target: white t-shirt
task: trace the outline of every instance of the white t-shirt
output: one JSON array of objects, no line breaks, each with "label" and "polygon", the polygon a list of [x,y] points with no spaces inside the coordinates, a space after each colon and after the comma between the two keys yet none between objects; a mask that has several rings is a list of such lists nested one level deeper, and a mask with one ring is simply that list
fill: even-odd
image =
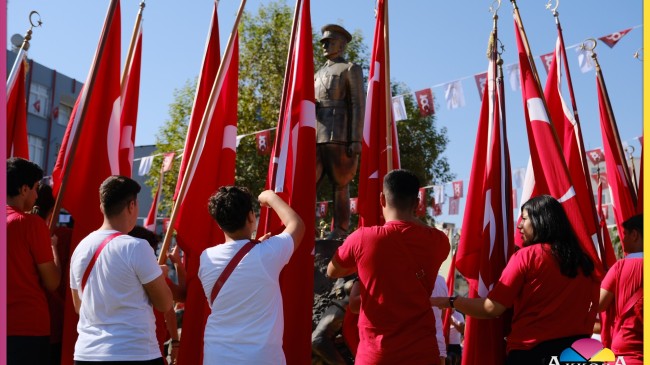
[{"label": "white t-shirt", "polygon": [[[282,298],[279,283],[279,274],[292,255],[294,246],[292,238],[289,234],[283,233],[257,244],[239,263],[221,289],[214,303],[210,303],[212,311],[207,320],[204,337],[204,364],[258,364],[281,365],[286,363],[282,347],[283,330],[284,324]],[[214,283],[233,257],[249,240],[237,240],[206,249],[200,257],[199,277],[202,283],[206,297],[209,302]]]},{"label": "white t-shirt", "polygon": [[[443,320],[444,320],[441,309],[437,307],[432,307],[434,313],[436,326],[436,337],[439,351],[441,357],[446,357],[447,353],[446,350],[446,346],[443,329]],[[433,291],[431,297],[444,297],[448,296],[448,292],[446,282],[444,278],[440,275],[437,275],[436,282],[435,282]]]},{"label": "white t-shirt", "polygon": [[[461,335],[459,331],[454,327],[453,323],[450,323],[449,342],[450,345],[461,345]],[[449,322],[455,322],[458,324],[466,323],[465,322],[463,315],[456,311],[453,311]]]},{"label": "white t-shirt", "polygon": [[99,230],[91,233],[79,243],[72,256],[70,267],[70,287],[77,290],[82,301],[77,329],[79,336],[75,346],[74,360],[87,361],[145,361],[161,357],[155,332],[155,320],[152,306],[143,286],[161,275],[162,271],[158,265],[153,250],[147,241],[126,235],[119,236],[110,241],[101,252],[90,274],[84,290],[80,289],[83,275],[99,245],[109,236],[117,232],[113,230]]}]

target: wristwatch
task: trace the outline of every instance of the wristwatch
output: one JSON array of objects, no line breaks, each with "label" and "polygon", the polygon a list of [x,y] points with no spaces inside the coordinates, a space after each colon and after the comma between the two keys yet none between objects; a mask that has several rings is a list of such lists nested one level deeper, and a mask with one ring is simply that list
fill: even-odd
[{"label": "wristwatch", "polygon": [[455,300],[459,297],[457,296],[451,296],[453,297],[449,297],[449,302],[450,308],[455,308],[454,305]]}]

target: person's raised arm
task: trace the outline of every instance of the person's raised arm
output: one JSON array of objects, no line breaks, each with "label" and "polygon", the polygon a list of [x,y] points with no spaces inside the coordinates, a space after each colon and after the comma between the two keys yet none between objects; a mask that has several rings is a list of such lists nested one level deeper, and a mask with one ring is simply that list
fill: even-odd
[{"label": "person's raised arm", "polygon": [[168,257],[173,264],[176,271],[178,282],[178,286],[172,282],[170,286],[173,296],[174,301],[184,302],[186,299],[186,270],[180,256],[180,249],[178,245],[175,245],[171,253],[168,253]]},{"label": "person's raised arm", "polygon": [[283,233],[288,233],[292,237],[294,244],[294,253],[301,243],[305,230],[305,226],[299,215],[285,202],[276,194],[271,190],[266,190],[259,195],[258,199],[261,205],[265,207],[269,207],[274,210],[284,225],[285,227]]}]

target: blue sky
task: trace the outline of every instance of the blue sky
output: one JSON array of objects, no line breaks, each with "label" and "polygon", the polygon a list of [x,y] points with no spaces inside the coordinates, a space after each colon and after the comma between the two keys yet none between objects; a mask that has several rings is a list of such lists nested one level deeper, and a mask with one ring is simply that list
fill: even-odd
[{"label": "blue sky", "polygon": [[[492,20],[488,11],[491,1],[461,0],[450,1],[414,0],[391,0],[389,9],[390,23],[391,78],[403,82],[413,91],[460,79],[464,86],[466,107],[454,110],[446,110],[443,87],[433,87],[437,105],[437,127],[447,127],[450,141],[445,152],[454,173],[467,184],[476,134],[480,102],[473,75],[485,71],[487,64],[485,53]],[[173,98],[173,91],[198,74],[213,2],[209,0],[186,1],[148,1],[144,13],[144,45],[139,117],[136,145],[153,144],[158,129],[168,117],[168,106]],[[43,27],[34,31],[29,56],[41,64],[82,81],[86,78],[98,40],[109,1],[68,0],[64,1],[12,0],[7,5],[7,38],[16,33],[24,34],[27,28],[27,16],[31,10],[38,10],[44,22]],[[642,47],[643,27],[631,31],[612,50],[601,42],[596,49],[604,74],[622,140],[627,141],[639,151],[639,144],[634,138],[642,134],[642,62],[633,58],[634,51]],[[638,0],[617,1],[591,0],[561,1],[558,9],[567,46],[642,24],[642,2]],[[312,24],[316,29],[327,23],[339,23],[351,30],[360,29],[369,48],[373,40],[375,0],[312,0]],[[579,72],[576,52],[569,50],[569,61],[586,148],[593,149],[602,146],[594,71],[583,73]],[[544,0],[518,2],[534,56],[552,52],[557,34],[552,14],[546,9]],[[506,92],[508,134],[513,168],[525,167],[528,156],[528,144],[523,118],[521,94],[508,88]],[[505,47],[504,64],[515,63],[517,58],[511,2],[505,0],[499,12],[500,38]],[[124,58],[140,0],[122,0],[122,33]],[[224,47],[239,4],[239,0],[221,0],[219,7],[221,38]],[[246,11],[254,11],[269,0],[248,0]],[[442,216],[440,220],[461,223],[462,215]],[[546,74],[539,59],[536,64],[543,84]],[[285,1],[293,8],[295,1]]]}]

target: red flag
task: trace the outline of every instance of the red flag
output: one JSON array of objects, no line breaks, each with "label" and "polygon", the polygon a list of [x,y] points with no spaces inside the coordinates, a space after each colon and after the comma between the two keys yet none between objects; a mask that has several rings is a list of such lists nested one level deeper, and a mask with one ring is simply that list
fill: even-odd
[{"label": "red flag", "polygon": [[173,162],[175,154],[174,152],[169,152],[171,153],[166,153],[163,155],[164,157],[161,167],[163,173],[171,170],[173,166]]},{"label": "red flag", "polygon": [[[539,56],[541,60],[548,75],[551,65],[555,60],[556,52],[550,52],[550,53]],[[549,85],[550,75],[548,80],[547,78],[547,85]],[[558,39],[558,42],[560,42],[560,39]]]},{"label": "red flag", "polygon": [[597,76],[598,99],[599,105],[601,130],[607,175],[607,179],[612,197],[612,207],[619,234],[622,242],[624,233],[622,225],[623,222],[636,214],[636,196],[625,157],[623,148],[620,140],[617,125],[613,113],[602,74],[598,71]]},{"label": "red flag", "polygon": [[615,264],[617,260],[611,240],[607,226],[607,222],[609,210],[609,206],[602,203],[602,199],[603,195],[603,180],[598,184],[597,192],[598,196],[598,205],[597,209],[599,221],[599,227],[601,235],[603,239],[603,243],[605,255],[605,259],[604,260],[607,268],[611,267]]},{"label": "red flag", "polygon": [[[514,248],[513,242],[512,195],[511,169],[507,139],[505,117],[501,112],[506,109],[502,105],[503,89],[496,83],[497,71],[497,55],[496,48],[491,51],[486,84],[483,90],[482,105],[463,221],[463,233],[460,238],[456,255],[456,267],[469,283],[469,298],[485,298],[499,278]],[[463,358],[463,364],[503,364],[505,357],[505,343],[504,339],[507,323],[505,316],[489,320],[480,320],[467,317]],[[454,195],[462,194],[462,180],[460,184],[454,183]],[[492,40],[496,39],[496,32],[492,32]]]},{"label": "red flag", "polygon": [[328,202],[326,201],[321,201],[323,202],[318,202],[317,207],[317,214],[316,214],[318,218],[325,218],[327,214],[328,204]]},{"label": "red flag", "polygon": [[27,110],[25,85],[26,69],[26,55],[24,50],[21,50],[17,56],[14,66],[10,75],[8,75],[6,96],[7,98],[7,137],[6,144],[7,152],[6,157],[21,157],[29,160],[29,153],[27,129]]},{"label": "red flag", "polygon": [[[599,226],[587,163],[583,154],[584,148],[577,110],[575,103],[569,70],[561,30],[558,30],[558,36],[554,53],[552,54],[544,96],[547,103],[550,119],[557,134],[573,187],[578,207],[581,211],[580,215],[584,218],[582,225],[596,245],[595,250],[602,257],[602,240],[598,227]],[[562,96],[562,68],[563,64],[565,67],[567,83],[572,97],[573,113],[568,107]]]},{"label": "red flag", "polygon": [[481,73],[474,76],[480,100],[482,101],[483,96],[483,92],[486,82],[487,82],[488,72],[483,72],[485,73]]},{"label": "red flag", "polygon": [[420,188],[418,192],[418,205],[416,211],[417,216],[422,216],[426,215],[426,206],[427,208],[426,201],[426,189],[424,188]]},{"label": "red flag", "polygon": [[455,215],[459,214],[459,203],[460,199],[458,198],[450,198],[449,201],[449,207],[448,214],[451,215]]},{"label": "red flag", "polygon": [[434,216],[438,216],[442,215],[442,203],[436,203],[434,200],[432,203],[433,214]]},{"label": "red flag", "polygon": [[422,117],[426,117],[435,113],[434,106],[434,100],[432,90],[429,88],[421,90],[415,92],[416,100],[418,104],[418,108]]},{"label": "red flag", "polygon": [[[103,219],[100,207],[98,188],[107,177],[119,173],[120,111],[120,59],[121,40],[120,5],[119,0],[115,0],[110,3],[100,40],[86,83],[78,98],[67,127],[52,175],[54,195],[58,195],[64,173],[68,170],[68,176],[64,194],[61,198],[63,207],[74,217],[75,225],[71,239],[70,254],[74,251],[79,241],[91,232],[101,226]],[[73,363],[73,353],[77,335],[76,326],[78,319],[72,304],[70,292],[68,288],[65,307],[62,349],[62,364],[69,365]],[[71,144],[77,134],[76,150],[71,151]],[[84,108],[86,114],[81,119]]]},{"label": "red flag", "polygon": [[456,181],[452,182],[453,190],[453,197],[455,198],[459,198],[464,196],[463,193],[463,181],[461,180]]},{"label": "red flag", "polygon": [[[358,199],[359,215],[359,226],[371,226],[383,224],[383,216],[379,201],[379,197],[383,186],[383,178],[389,171],[388,161],[389,155],[392,160],[392,168],[397,170],[400,166],[396,126],[392,118],[392,113],[386,113],[387,108],[391,108],[391,101],[387,99],[386,87],[391,86],[386,84],[386,70],[387,62],[385,52],[384,26],[385,22],[385,0],[378,0],[374,38],[370,66],[364,123],[362,150],[359,177],[359,194]],[[387,122],[391,122],[392,148],[387,147]],[[392,156],[388,154],[392,150]]]},{"label": "red flag", "polygon": [[[202,252],[207,248],[224,242],[224,234],[205,208],[209,197],[221,186],[234,184],[236,149],[239,51],[237,34],[234,35],[234,42],[229,52],[224,55],[223,64],[224,79],[217,79],[220,57],[217,3],[215,3],[198,84],[186,139],[176,192],[178,214],[174,226],[178,243],[185,254],[187,295],[183,323],[184,334],[179,354],[179,364],[202,364],[203,346],[203,335],[206,321],[210,311],[198,275],[199,259]],[[187,180],[184,193],[180,191],[183,177]],[[206,123],[201,135],[201,123]],[[195,154],[192,166],[190,162],[192,154]],[[210,93],[214,94],[210,101]]]},{"label": "red flag", "polygon": [[[287,85],[281,108],[284,112],[280,117],[266,186],[280,195],[303,219],[308,232],[315,230],[314,202],[316,197],[315,165],[316,155],[315,108],[313,51],[311,27],[310,0],[297,1],[296,32],[285,78]],[[313,302],[313,281],[298,281],[296,278],[312,276],[314,263],[312,251],[314,247],[314,234],[306,234],[300,246],[282,272],[280,279],[283,301],[284,319],[283,348],[288,365],[310,363],[311,355],[312,310]],[[281,224],[276,214],[268,209],[262,209],[258,234],[281,231]]]},{"label": "red flag", "polygon": [[602,184],[602,187],[598,187],[604,189],[608,189],[609,187],[607,181],[607,172],[605,171],[606,172],[595,173],[597,174],[592,174],[591,177],[597,185],[598,184]]},{"label": "red flag", "polygon": [[122,86],[121,101],[120,137],[119,154],[120,174],[124,176],[131,177],[132,173],[138,109],[140,79],[142,44],[142,23],[138,22],[135,41],[135,46],[130,64],[125,65],[125,74]]},{"label": "red flag", "polygon": [[358,198],[350,198],[350,210],[351,214],[358,214],[358,208],[357,210],[358,204]]},{"label": "red flag", "polygon": [[600,40],[611,48],[612,48],[628,33],[633,29],[631,28],[616,32],[615,32],[606,36],[600,37],[599,40]]},{"label": "red flag", "polygon": [[158,208],[160,193],[162,185],[162,180],[163,174],[161,173],[158,183],[156,191],[148,214],[143,223],[143,226],[147,229],[155,233],[156,227],[157,212]]},{"label": "red flag", "polygon": [[524,28],[519,25],[515,18],[515,30],[518,48],[523,102],[531,159],[532,169],[535,176],[534,194],[549,194],[561,203],[574,230],[582,248],[595,264],[595,273],[597,277],[602,277],[603,269],[600,264],[599,249],[597,236],[592,237],[586,228],[584,222],[592,216],[583,216],[555,130],[551,122],[536,74],[530,63],[530,59],[524,47],[520,30]]},{"label": "red flag", "polygon": [[270,138],[270,130],[267,130],[256,133],[256,137],[257,153],[259,155],[268,155],[271,153]]},{"label": "red flag", "polygon": [[587,157],[593,165],[597,165],[605,160],[604,156],[601,149],[594,149],[586,152]]}]

